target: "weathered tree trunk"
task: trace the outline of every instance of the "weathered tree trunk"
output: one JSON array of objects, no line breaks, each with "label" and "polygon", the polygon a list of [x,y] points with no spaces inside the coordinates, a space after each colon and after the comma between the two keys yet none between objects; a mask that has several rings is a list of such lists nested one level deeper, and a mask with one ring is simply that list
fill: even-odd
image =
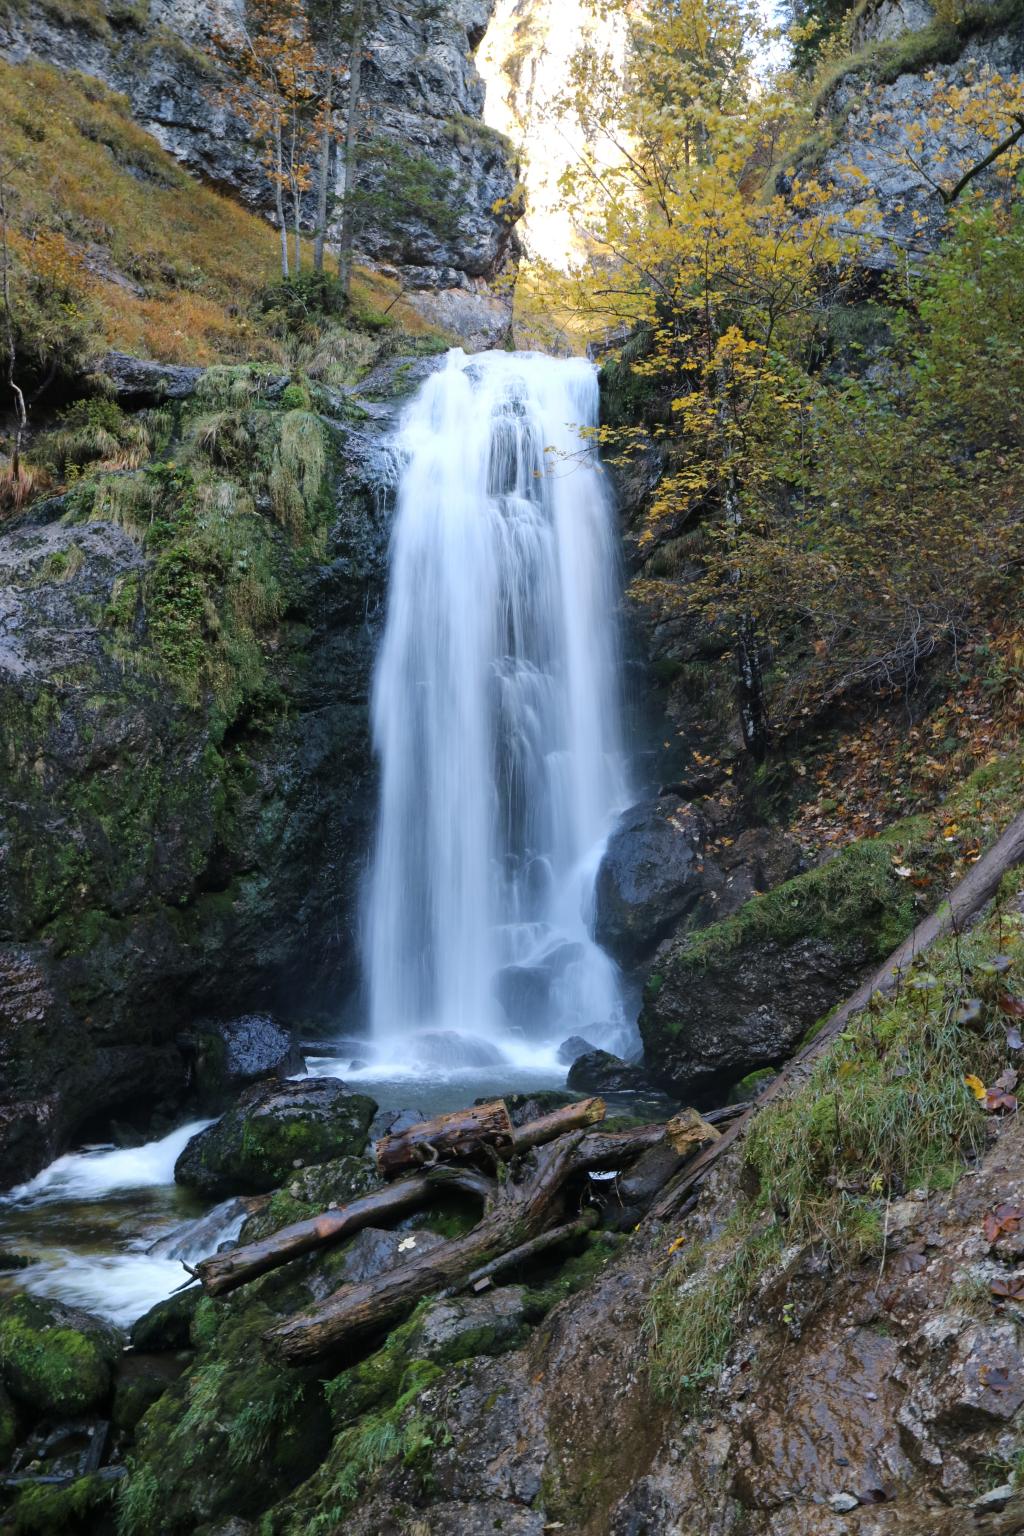
[{"label": "weathered tree trunk", "polygon": [[323,270],[327,223],[328,197],[333,142],[332,129],[333,102],[332,98],[333,80],[333,67],[329,70],[327,90],[322,107],[323,116],[321,130],[320,155],[318,171],[317,206],[317,224],[314,244],[313,259],[314,271],[320,274]]},{"label": "weathered tree trunk", "polygon": [[495,1275],[529,1262],[551,1248],[581,1236],[595,1227],[600,1219],[598,1208],[591,1206],[574,1220],[548,1230],[529,1241],[496,1257],[470,1274],[454,1289],[455,1293],[471,1290],[478,1291],[486,1289],[491,1283]]},{"label": "weathered tree trunk", "polygon": [[377,1167],[382,1177],[389,1178],[412,1167],[434,1164],[448,1158],[466,1159],[480,1152],[483,1147],[490,1147],[501,1153],[512,1147],[513,1126],[503,1099],[486,1104],[443,1114],[413,1126],[403,1132],[381,1138],[375,1145]]},{"label": "weathered tree trunk", "polygon": [[606,1113],[606,1102],[597,1096],[560,1107],[548,1114],[512,1131],[512,1155],[519,1155],[532,1148],[553,1140],[568,1131],[584,1128],[602,1121]]},{"label": "weathered tree trunk", "polygon": [[336,1242],[368,1226],[393,1220],[449,1191],[473,1194],[485,1201],[495,1192],[495,1181],[473,1169],[442,1166],[409,1177],[373,1191],[339,1208],[330,1209],[317,1216],[285,1227],[255,1243],[204,1259],[191,1271],[210,1295],[221,1295],[231,1291],[262,1274],[312,1250]]},{"label": "weathered tree trunk", "polygon": [[606,1107],[602,1098],[591,1098],[566,1105],[517,1129],[513,1126],[503,1099],[444,1114],[377,1141],[375,1149],[378,1170],[385,1179],[414,1166],[430,1165],[448,1158],[471,1158],[487,1148],[502,1158],[520,1154],[570,1131],[591,1125],[604,1118]]},{"label": "weathered tree trunk", "polygon": [[344,189],[339,248],[339,282],[346,300],[350,295],[353,253],[355,216],[354,201],[358,167],[359,100],[363,43],[363,26],[364,6],[360,3],[356,7],[352,25],[352,41],[349,72],[349,85],[344,147]]},{"label": "weathered tree trunk", "polygon": [[591,1169],[623,1166],[664,1137],[665,1126],[649,1126],[621,1133],[575,1131],[536,1151],[520,1182],[510,1179],[498,1185],[495,1200],[478,1226],[465,1236],[428,1252],[370,1281],[343,1287],[323,1302],[276,1325],[263,1336],[270,1354],[290,1363],[318,1360],[348,1339],[395,1322],[422,1297],[451,1288],[458,1289],[470,1274],[501,1254],[530,1242],[561,1216],[564,1187],[574,1175]]},{"label": "weathered tree trunk", "polygon": [[275,161],[276,173],[274,177],[275,211],[280,232],[282,276],[285,280],[289,277],[288,228],[284,209],[283,182],[284,175],[282,133],[280,115],[275,119]]},{"label": "weathered tree trunk", "polygon": [[754,1116],[784,1091],[807,1079],[814,1064],[845,1028],[851,1017],[863,1010],[876,994],[886,995],[896,987],[916,958],[947,933],[961,930],[995,894],[1005,873],[1024,861],[1024,812],[1015,819],[988,852],[979,860],[937,911],[924,919],[875,974],[842,1004],[807,1045],[801,1049],[747,1111],[680,1173],[648,1215],[653,1220],[664,1220],[675,1214],[694,1188],[701,1183],[718,1157],[742,1137]]}]

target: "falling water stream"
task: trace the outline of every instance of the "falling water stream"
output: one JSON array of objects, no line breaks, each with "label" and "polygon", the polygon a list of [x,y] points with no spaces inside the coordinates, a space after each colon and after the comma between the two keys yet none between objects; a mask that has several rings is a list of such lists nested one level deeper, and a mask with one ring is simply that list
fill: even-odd
[{"label": "falling water stream", "polygon": [[[633,1042],[615,965],[591,938],[593,881],[608,832],[630,796],[620,708],[617,551],[612,509],[588,429],[598,422],[597,372],[584,360],[495,352],[469,357],[456,349],[421,389],[402,417],[395,446],[401,463],[386,624],[374,683],[373,732],[380,763],[380,811],[363,929],[370,1034],[355,1065],[348,1054],[308,1060],[308,1069],[360,1083],[388,1107],[412,1103],[426,1113],[488,1094],[564,1083],[566,1069],[556,1050],[569,1035],[621,1052]],[[194,1260],[237,1234],[242,1215],[232,1202],[203,1215],[173,1183],[173,1164],[196,1124],[137,1150],[95,1149],[69,1155],[0,1201],[0,1246],[33,1258],[16,1282],[128,1322],[181,1282],[181,1259]]]},{"label": "falling water stream", "polygon": [[629,799],[620,707],[617,552],[612,508],[588,429],[597,425],[597,372],[585,360],[496,352],[469,357],[457,349],[422,388],[403,418],[397,445],[403,461],[394,529],[387,620],[373,688],[373,730],[381,768],[380,813],[364,929],[372,1053],[363,1075],[372,1080],[481,1074],[489,1080],[565,1079],[555,1051],[568,1035],[584,1035],[592,1044],[622,1049],[628,1036],[616,966],[591,938],[593,879],[612,821]]}]

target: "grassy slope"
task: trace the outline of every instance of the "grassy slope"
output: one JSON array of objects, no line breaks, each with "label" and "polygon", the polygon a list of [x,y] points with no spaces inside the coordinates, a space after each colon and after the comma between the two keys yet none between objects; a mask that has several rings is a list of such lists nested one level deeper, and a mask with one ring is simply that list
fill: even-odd
[{"label": "grassy slope", "polygon": [[[98,352],[109,346],[165,361],[197,364],[276,358],[275,342],[261,328],[255,302],[260,289],[278,274],[278,237],[268,223],[194,180],[130,117],[128,101],[91,78],[35,61],[14,65],[0,61],[0,156],[6,172],[15,280],[28,274],[61,288]],[[354,286],[357,309],[381,308],[393,296],[385,279],[362,273]],[[390,317],[413,335],[432,330],[420,317],[399,302]]]}]

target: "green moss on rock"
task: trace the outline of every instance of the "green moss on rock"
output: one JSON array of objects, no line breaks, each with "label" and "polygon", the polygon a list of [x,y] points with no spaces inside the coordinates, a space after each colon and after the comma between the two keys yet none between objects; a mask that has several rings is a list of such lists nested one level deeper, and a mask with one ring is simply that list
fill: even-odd
[{"label": "green moss on rock", "polygon": [[122,1347],[118,1330],[83,1312],[24,1294],[5,1299],[0,1317],[0,1377],[13,1396],[40,1413],[73,1416],[101,1406],[111,1394],[114,1367]]}]

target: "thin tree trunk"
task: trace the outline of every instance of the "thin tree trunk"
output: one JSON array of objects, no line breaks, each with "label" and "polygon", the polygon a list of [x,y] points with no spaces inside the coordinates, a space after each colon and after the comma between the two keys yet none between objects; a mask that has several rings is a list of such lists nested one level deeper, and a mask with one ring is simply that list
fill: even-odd
[{"label": "thin tree trunk", "polygon": [[323,105],[317,203],[317,225],[314,244],[313,261],[314,271],[318,273],[323,271],[326,236],[330,167],[333,143],[332,128],[333,101],[332,95],[334,71],[329,67],[327,91]]},{"label": "thin tree trunk", "polygon": [[876,973],[849,997],[758,1097],[749,1110],[725,1130],[717,1142],[700,1153],[669,1186],[649,1214],[652,1220],[664,1220],[676,1213],[691,1192],[704,1178],[719,1156],[743,1136],[756,1114],[782,1093],[808,1078],[815,1062],[824,1054],[854,1015],[862,1011],[876,994],[886,995],[897,986],[916,958],[949,932],[962,929],[995,894],[1005,873],[1024,861],[1024,813],[1020,814],[936,911],[922,921]]},{"label": "thin tree trunk", "polygon": [[17,361],[13,314],[10,293],[10,263],[8,237],[7,189],[5,176],[0,171],[0,237],[2,241],[2,299],[4,312],[6,355],[6,377],[8,386],[14,399],[16,424],[11,455],[11,470],[13,487],[16,496],[21,473],[20,456],[22,440],[27,426],[27,412],[23,393],[15,379]]},{"label": "thin tree trunk", "polygon": [[281,245],[282,275],[285,280],[289,277],[288,232],[284,209],[283,188],[283,149],[280,116],[278,115],[275,122],[275,154],[276,174],[274,180],[276,214],[280,233]]},{"label": "thin tree trunk", "polygon": [[339,243],[339,281],[345,300],[350,294],[353,257],[354,227],[354,198],[358,166],[358,121],[362,55],[364,6],[359,2],[354,15],[349,71],[349,86],[344,151],[344,188],[341,227]]}]

